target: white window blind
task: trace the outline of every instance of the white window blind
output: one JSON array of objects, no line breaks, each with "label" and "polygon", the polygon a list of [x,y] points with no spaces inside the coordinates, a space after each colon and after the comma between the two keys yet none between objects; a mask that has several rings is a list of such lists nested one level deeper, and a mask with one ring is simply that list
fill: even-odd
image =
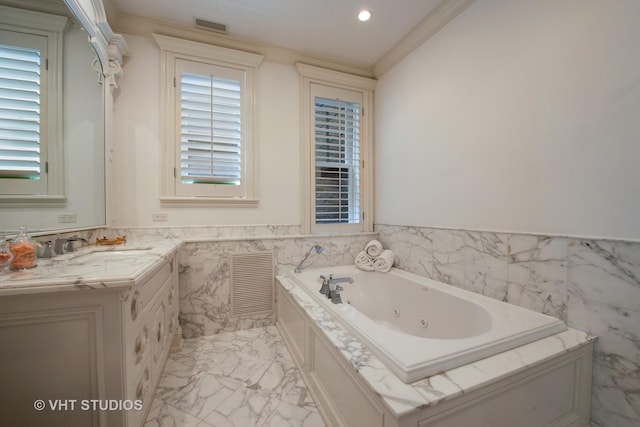
[{"label": "white window blind", "polygon": [[0,45],[0,178],[39,180],[42,174],[41,151],[41,55],[40,50],[12,46]]},{"label": "white window blind", "polygon": [[182,183],[208,183],[234,185],[240,185],[242,177],[242,167],[240,81],[217,78],[211,75],[202,75],[190,73],[181,73],[181,177]]},{"label": "white window blind", "polygon": [[361,108],[359,103],[315,96],[314,101],[315,159],[315,224],[357,224],[361,222],[360,187],[360,126]]},{"label": "white window blind", "polygon": [[245,197],[245,124],[244,109],[245,71],[211,64],[183,60],[176,60],[176,135],[178,143],[176,145],[176,175],[175,179],[176,195],[182,196]]}]

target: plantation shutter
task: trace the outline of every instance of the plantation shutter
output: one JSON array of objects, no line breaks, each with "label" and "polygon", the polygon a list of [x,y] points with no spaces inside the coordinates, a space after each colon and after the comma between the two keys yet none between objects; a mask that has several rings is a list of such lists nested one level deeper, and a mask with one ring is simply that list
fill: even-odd
[{"label": "plantation shutter", "polygon": [[361,108],[359,103],[346,101],[339,98],[327,98],[315,96],[314,101],[315,157],[315,224],[359,224],[361,220],[360,169],[360,128]]},{"label": "plantation shutter", "polygon": [[[179,169],[177,193],[185,195],[201,194],[202,186],[210,186],[215,195],[239,196],[243,194],[244,165],[242,123],[244,72],[239,70],[205,64],[184,63],[178,65],[178,74],[179,82],[177,96],[179,104]],[[200,187],[195,191],[194,184]]]},{"label": "plantation shutter", "polygon": [[0,178],[6,178],[39,180],[41,176],[41,85],[41,54],[39,50],[12,46],[0,45]]}]

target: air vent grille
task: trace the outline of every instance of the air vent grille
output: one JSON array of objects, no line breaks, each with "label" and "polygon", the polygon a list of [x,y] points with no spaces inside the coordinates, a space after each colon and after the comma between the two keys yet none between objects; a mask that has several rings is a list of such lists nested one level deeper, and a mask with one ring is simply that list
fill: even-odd
[{"label": "air vent grille", "polygon": [[228,33],[227,26],[228,25],[219,23],[198,18],[195,18],[195,27],[203,29],[217,32],[221,33],[226,34]]},{"label": "air vent grille", "polygon": [[230,254],[231,308],[231,316],[244,316],[274,311],[274,265],[273,251],[260,251],[258,252],[236,253]]}]

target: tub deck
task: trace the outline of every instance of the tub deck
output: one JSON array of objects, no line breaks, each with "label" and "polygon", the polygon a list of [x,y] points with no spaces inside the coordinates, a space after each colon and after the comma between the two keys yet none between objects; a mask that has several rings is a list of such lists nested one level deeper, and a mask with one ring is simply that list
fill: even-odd
[{"label": "tub deck", "polygon": [[[564,379],[552,372],[551,381],[556,377],[564,387],[550,387],[567,392],[566,387],[570,387],[574,401],[563,418],[569,421],[556,425],[588,425],[590,410],[591,370],[591,356],[595,337],[578,330],[569,328],[564,331],[522,346],[407,384],[402,381],[382,363],[380,359],[332,317],[323,307],[288,276],[277,276],[278,307],[278,326],[315,399],[323,407],[323,401],[328,401],[329,410],[323,410],[323,416],[332,422],[338,416],[340,403],[331,400],[331,393],[325,393],[323,386],[313,385],[322,380],[314,374],[319,357],[308,353],[314,345],[319,348],[322,342],[337,356],[346,376],[357,383],[356,389],[362,390],[367,397],[364,402],[376,401],[371,405],[383,414],[382,421],[375,424],[380,426],[431,425],[422,421],[436,410],[436,418],[456,407],[462,399],[466,402],[488,396],[487,391],[508,390],[511,382],[535,377],[559,365],[562,369]],[[513,408],[516,418],[521,411],[514,404]],[[433,425],[456,425],[437,423]],[[347,413],[353,411],[350,405]],[[340,381],[339,377],[330,380]],[[503,411],[504,418],[509,415]]]},{"label": "tub deck", "polygon": [[[393,372],[405,383],[410,383],[520,346],[567,330],[566,325],[558,319],[448,285],[394,268],[389,273],[365,272],[352,265],[319,269],[310,269],[298,274],[290,273],[289,277],[301,287],[321,306],[335,315],[335,319],[346,329],[361,341]],[[353,283],[341,283],[343,304],[333,304],[318,292],[320,274],[354,278]],[[419,326],[422,319],[424,327]]]}]

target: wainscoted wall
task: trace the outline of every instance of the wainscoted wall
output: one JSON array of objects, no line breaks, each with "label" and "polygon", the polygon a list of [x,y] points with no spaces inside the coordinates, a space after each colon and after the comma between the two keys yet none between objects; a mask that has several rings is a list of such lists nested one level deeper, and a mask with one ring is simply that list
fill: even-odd
[{"label": "wainscoted wall", "polygon": [[293,269],[308,250],[315,244],[321,244],[325,250],[319,254],[313,252],[305,262],[303,267],[310,268],[351,264],[367,242],[378,236],[374,232],[354,235],[331,235],[301,236],[297,225],[268,226],[177,227],[171,228],[145,228],[112,230],[112,232],[126,235],[130,241],[141,241],[160,238],[180,238],[185,242],[179,252],[179,261],[181,272],[179,277],[180,323],[185,338],[189,338],[274,324],[273,314],[233,318],[230,313],[229,253],[274,250],[277,268],[276,275]]},{"label": "wainscoted wall", "polygon": [[377,224],[380,242],[395,251],[397,267],[456,286],[560,318],[573,327],[599,336],[595,347],[592,402],[592,425],[606,427],[628,427],[640,425],[640,242],[601,240],[519,234],[441,229],[422,227],[385,225]]}]

